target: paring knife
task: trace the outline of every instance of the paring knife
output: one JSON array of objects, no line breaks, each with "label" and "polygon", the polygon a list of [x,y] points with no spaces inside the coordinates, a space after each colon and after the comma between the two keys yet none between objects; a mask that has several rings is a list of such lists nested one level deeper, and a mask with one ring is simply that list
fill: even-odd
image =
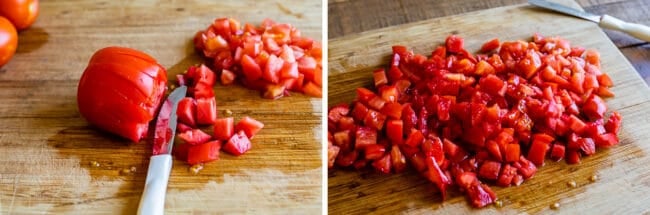
[{"label": "paring knife", "polygon": [[[168,126],[159,127],[159,122],[157,124],[155,133],[171,134],[169,135],[162,135],[168,138],[167,149],[159,150],[154,149],[154,155],[151,157],[144,190],[139,204],[138,211],[138,215],[162,215],[164,211],[165,196],[172,165],[172,159],[171,154],[177,122],[177,117],[176,112],[179,101],[186,96],[187,86],[181,86],[172,92],[164,102],[159,113],[158,121],[166,121]],[[160,132],[159,129],[165,129]],[[155,142],[153,147],[156,148]]]},{"label": "paring knife", "polygon": [[645,41],[650,43],[650,27],[640,24],[633,23],[629,23],[608,15],[604,15],[600,16],[592,14],[572,8],[559,4],[543,0],[528,0],[528,3],[537,6],[562,13],[570,15],[598,23],[600,27],[623,32],[631,35],[637,38]]}]

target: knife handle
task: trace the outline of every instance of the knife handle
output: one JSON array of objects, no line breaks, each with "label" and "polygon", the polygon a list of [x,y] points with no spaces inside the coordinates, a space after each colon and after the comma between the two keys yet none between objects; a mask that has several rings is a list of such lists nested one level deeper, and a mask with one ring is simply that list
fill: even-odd
[{"label": "knife handle", "polygon": [[138,209],[138,215],[160,215],[164,214],[164,206],[167,186],[172,164],[172,157],[168,154],[160,155],[152,156],[150,162],[143,194],[142,194]]},{"label": "knife handle", "polygon": [[624,32],[644,41],[650,42],[650,27],[640,24],[633,23],[629,23],[608,15],[603,15],[599,24],[599,26],[605,28],[619,31]]}]

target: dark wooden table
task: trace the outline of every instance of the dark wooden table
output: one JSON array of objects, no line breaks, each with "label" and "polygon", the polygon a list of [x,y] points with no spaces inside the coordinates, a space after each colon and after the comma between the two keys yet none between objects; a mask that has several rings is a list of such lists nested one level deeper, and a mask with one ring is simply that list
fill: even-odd
[{"label": "dark wooden table", "polygon": [[[484,1],[472,0],[431,0],[427,1],[409,0],[329,0],[328,7],[328,23],[329,29],[328,38],[334,38],[355,33],[428,19],[458,14],[497,7],[525,3],[527,0],[488,0]],[[587,11],[596,14],[607,14],[629,22],[633,22],[650,25],[650,0],[576,0]],[[619,32],[605,30],[608,36],[632,64],[648,85],[650,82],[650,43],[639,40]]]}]

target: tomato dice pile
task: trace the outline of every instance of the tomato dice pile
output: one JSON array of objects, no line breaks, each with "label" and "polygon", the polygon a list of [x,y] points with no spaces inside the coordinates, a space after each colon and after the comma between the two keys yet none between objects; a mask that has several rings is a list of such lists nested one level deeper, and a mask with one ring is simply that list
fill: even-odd
[{"label": "tomato dice pile", "polygon": [[195,47],[205,56],[213,61],[213,66],[218,73],[218,79],[225,85],[232,84],[237,78],[245,86],[251,89],[261,91],[264,98],[276,99],[288,94],[289,91],[300,92],[313,97],[322,97],[322,66],[321,62],[322,50],[320,43],[310,38],[302,36],[300,31],[290,24],[276,23],[269,19],[264,20],[259,27],[246,23],[243,27],[236,19],[226,18],[218,18],[206,29],[197,33],[194,39]]},{"label": "tomato dice pile", "polygon": [[[213,88],[215,83],[215,73],[205,65],[191,66],[186,73],[177,75],[179,85],[184,85],[188,87],[188,96],[179,101],[177,111],[178,120],[177,129],[179,142],[174,145],[173,153],[179,159],[184,160],[191,164],[205,163],[219,159],[219,153],[221,149],[228,153],[238,156],[247,152],[251,147],[251,139],[263,128],[264,124],[247,116],[242,118],[236,125],[232,117],[218,118]],[[166,151],[168,139],[172,136],[165,133],[163,128],[166,124],[162,123],[157,126],[154,142],[154,154],[162,153]],[[201,130],[198,126],[209,126],[212,125],[214,130],[213,136]],[[171,111],[171,105],[163,104],[160,116],[165,116],[165,112]]]},{"label": "tomato dice pile", "polygon": [[495,184],[499,186],[517,186],[534,175],[539,167],[543,166],[546,158],[556,161],[564,159],[570,164],[579,163],[582,156],[594,155],[597,148],[611,147],[619,143],[618,134],[621,124],[621,116],[616,110],[606,115],[607,107],[603,99],[614,95],[609,88],[614,84],[609,76],[601,71],[599,52],[570,45],[568,41],[558,37],[544,37],[535,33],[532,42],[516,41],[500,43],[497,39],[487,42],[481,49],[482,53],[473,55],[463,47],[464,39],[455,35],[448,36],[445,45],[433,50],[431,57],[415,54],[403,46],[394,46],[389,70],[379,69],[373,72],[375,91],[358,87],[356,100],[350,104],[342,104],[330,108],[328,114],[328,152],[329,166],[364,168],[370,166],[383,173],[401,173],[409,165],[438,187],[444,199],[447,187],[454,185],[463,192],[474,207],[483,207],[494,202],[497,195],[485,184]]}]

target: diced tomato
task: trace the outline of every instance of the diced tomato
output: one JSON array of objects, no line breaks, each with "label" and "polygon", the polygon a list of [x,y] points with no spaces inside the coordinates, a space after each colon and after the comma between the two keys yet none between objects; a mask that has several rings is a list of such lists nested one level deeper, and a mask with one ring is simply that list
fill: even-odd
[{"label": "diced tomato", "polygon": [[303,86],[303,93],[310,96],[320,98],[322,97],[322,92],[321,88],[317,86],[317,85],[310,81],[311,82],[309,82]]},{"label": "diced tomato", "polygon": [[332,168],[334,165],[334,163],[340,151],[340,149],[338,146],[332,145],[331,141],[329,141],[328,150],[328,168]]},{"label": "diced tomato", "polygon": [[497,185],[504,187],[510,186],[512,183],[514,177],[517,173],[517,169],[508,164],[506,164],[501,168],[501,172],[497,180]]},{"label": "diced tomato", "polygon": [[214,96],[209,98],[200,98],[196,100],[196,118],[197,124],[204,125],[209,125],[214,124],[217,118],[217,114],[216,103]]},{"label": "diced tomato", "polygon": [[[572,47],[568,41],[558,37],[546,37],[536,34],[533,42],[516,41],[501,43],[496,39],[486,43],[482,51],[489,53],[474,55],[463,48],[463,39],[453,34],[447,38],[445,45],[433,50],[430,58],[414,53],[404,46],[394,46],[390,62],[390,70],[378,69],[372,73],[375,84],[373,89],[357,88],[352,110],[335,107],[328,112],[328,130],[334,135],[329,139],[333,146],[341,147],[335,164],[339,166],[353,166],[358,169],[367,167],[369,163],[380,172],[402,172],[407,163],[438,187],[444,195],[447,185],[456,184],[474,207],[482,207],[495,201],[496,195],[482,180],[493,182],[500,186],[519,185],[534,175],[547,157],[555,161],[565,159],[568,164],[579,163],[581,154],[587,156],[595,153],[597,148],[610,147],[619,143],[617,133],[621,126],[621,115],[614,111],[607,121],[604,117],[607,107],[602,98],[613,96],[611,79],[601,70],[598,54],[580,47]],[[304,51],[308,57],[311,51]]]},{"label": "diced tomato", "polygon": [[386,132],[387,136],[391,141],[394,145],[399,145],[403,143],[403,121],[401,120],[389,120],[386,124]]},{"label": "diced tomato", "polygon": [[424,138],[424,136],[420,130],[416,130],[413,132],[411,132],[405,142],[405,144],[411,147],[419,147],[422,142],[423,142]]},{"label": "diced tomato", "polygon": [[355,135],[355,148],[360,149],[364,149],[366,146],[371,145],[377,144],[377,133],[376,129],[368,128],[370,127],[364,127],[362,126],[357,128]]},{"label": "diced tomato", "polygon": [[230,139],[231,136],[234,135],[234,120],[231,116],[226,118],[220,118],[215,121],[214,128],[214,137],[219,140],[225,140],[223,141]]},{"label": "diced tomato", "polygon": [[406,159],[399,148],[398,145],[392,145],[390,154],[391,156],[393,168],[396,173],[399,173],[405,171],[406,167]]},{"label": "diced tomato", "polygon": [[385,154],[386,150],[387,149],[383,146],[378,144],[372,144],[374,145],[369,145],[365,147],[364,148],[365,155],[365,159],[370,160],[375,160],[381,158]]},{"label": "diced tomato", "polygon": [[254,59],[247,55],[243,55],[242,58],[241,62],[243,70],[244,75],[247,80],[252,81],[256,80],[262,77],[262,70],[261,68]]},{"label": "diced tomato", "polygon": [[212,137],[208,134],[199,129],[194,129],[178,134],[177,136],[187,144],[191,145],[195,145],[204,143],[210,140]]},{"label": "diced tomato", "polygon": [[481,166],[479,169],[478,176],[489,180],[496,180],[498,179],[501,168],[501,163],[494,161],[485,161]]},{"label": "diced tomato", "polygon": [[387,174],[391,172],[392,163],[391,162],[391,155],[390,153],[386,153],[381,159],[375,160],[372,164],[373,167],[377,170],[385,174]]},{"label": "diced tomato", "polygon": [[219,159],[219,151],[221,147],[221,143],[219,140],[215,140],[198,145],[192,146],[188,149],[187,162],[191,165],[213,161]]},{"label": "diced tomato", "polygon": [[460,53],[463,49],[464,51],[464,40],[460,37],[456,35],[451,35],[449,36],[448,36],[445,43],[446,43],[446,47],[447,51],[454,53]]},{"label": "diced tomato", "polygon": [[221,83],[224,85],[229,85],[233,83],[236,78],[236,74],[231,71],[227,69],[223,69],[220,77]]},{"label": "diced tomato", "polygon": [[177,111],[178,121],[187,125],[192,126],[196,126],[196,119],[195,121],[196,113],[196,104],[194,99],[189,97],[188,97],[181,99],[178,104]]},{"label": "diced tomato", "polygon": [[374,81],[375,87],[379,87],[388,83],[388,80],[384,69],[378,69],[373,72]]},{"label": "diced tomato", "polygon": [[224,151],[233,155],[237,156],[241,155],[245,153],[249,150],[251,149],[252,145],[246,133],[242,130],[240,130],[240,131],[232,136],[223,147]]},{"label": "diced tomato", "polygon": [[451,184],[451,181],[447,176],[441,169],[439,165],[436,160],[432,157],[427,157],[426,159],[426,163],[428,170],[426,174],[426,178],[427,178],[432,182],[437,185],[437,186],[441,193],[443,200],[446,196],[446,189],[447,185]]},{"label": "diced tomato", "polygon": [[247,116],[244,116],[235,126],[235,132],[237,133],[241,131],[243,131],[249,139],[253,139],[253,138],[264,126],[265,125],[261,122]]},{"label": "diced tomato", "polygon": [[559,161],[564,158],[565,154],[565,146],[557,143],[555,143],[552,148],[551,151],[550,158],[555,161]]}]

